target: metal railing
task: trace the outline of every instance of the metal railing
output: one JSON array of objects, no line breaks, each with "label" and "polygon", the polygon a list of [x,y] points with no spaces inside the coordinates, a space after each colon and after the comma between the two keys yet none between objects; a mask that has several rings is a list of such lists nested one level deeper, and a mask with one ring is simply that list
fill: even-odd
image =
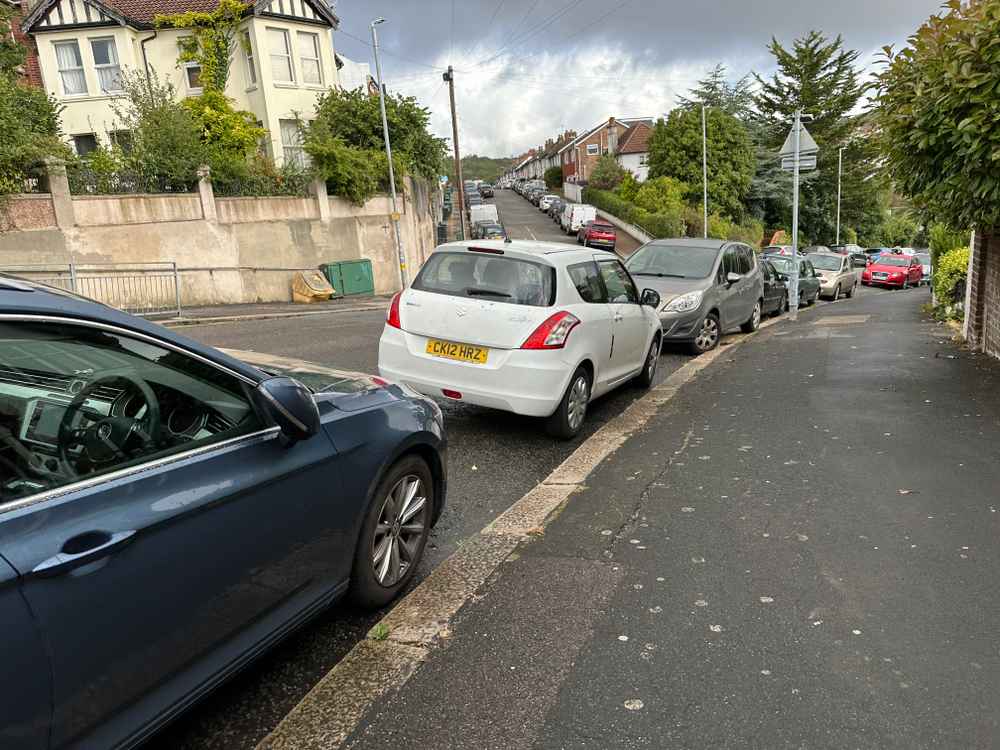
[{"label": "metal railing", "polygon": [[119,195],[140,194],[185,193],[194,191],[197,180],[193,177],[189,180],[180,180],[132,169],[125,169],[112,172],[95,171],[86,165],[81,165],[66,170],[72,195]]},{"label": "metal railing", "polygon": [[180,284],[176,262],[152,262],[131,264],[109,263],[0,266],[0,273],[13,275],[35,282],[66,290],[136,315],[173,317],[181,315]]}]

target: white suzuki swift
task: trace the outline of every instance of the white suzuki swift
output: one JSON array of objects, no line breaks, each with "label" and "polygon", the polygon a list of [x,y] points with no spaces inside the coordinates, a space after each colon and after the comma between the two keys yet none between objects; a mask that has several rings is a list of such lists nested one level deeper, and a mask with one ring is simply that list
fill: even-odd
[{"label": "white suzuki swift", "polygon": [[659,294],[647,289],[640,295],[631,276],[616,256],[563,244],[520,241],[481,241],[473,244],[453,243],[436,248],[409,288],[393,297],[379,347],[379,371],[384,378],[405,383],[421,393],[547,419],[547,428],[555,437],[570,438],[581,429],[590,399],[633,379],[646,388],[652,384],[659,357],[662,326],[658,316]]}]

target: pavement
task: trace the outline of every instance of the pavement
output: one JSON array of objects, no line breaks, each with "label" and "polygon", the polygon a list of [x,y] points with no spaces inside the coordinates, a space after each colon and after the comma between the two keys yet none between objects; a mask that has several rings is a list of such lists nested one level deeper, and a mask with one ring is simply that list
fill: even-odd
[{"label": "pavement", "polygon": [[[927,291],[873,293],[803,313],[798,322],[778,321],[745,343],[723,349],[705,369],[676,388],[655,388],[641,429],[616,446],[531,533],[490,535],[489,529],[466,546],[502,547],[483,582],[476,585],[425,649],[412,617],[387,616],[388,641],[366,640],[352,653],[356,669],[325,693],[323,681],[261,747],[462,748],[856,747],[996,747],[1000,722],[1000,653],[995,642],[1000,593],[1000,364],[951,344],[949,329],[929,321],[920,313]],[[352,709],[359,719],[330,736],[337,696],[366,694],[366,664],[378,664],[393,687]],[[461,565],[483,557],[455,557],[447,576],[475,580],[483,571]],[[378,655],[392,647],[396,662]],[[407,610],[419,589],[397,608]]]}]

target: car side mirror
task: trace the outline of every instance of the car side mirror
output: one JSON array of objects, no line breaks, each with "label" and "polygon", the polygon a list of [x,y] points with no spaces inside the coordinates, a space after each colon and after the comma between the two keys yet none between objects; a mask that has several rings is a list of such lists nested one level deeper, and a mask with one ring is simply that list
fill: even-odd
[{"label": "car side mirror", "polygon": [[734,272],[729,272],[726,276],[726,280],[727,284],[733,284],[741,280],[742,276]]},{"label": "car side mirror", "polygon": [[319,410],[311,392],[299,381],[286,377],[272,377],[258,384],[256,391],[264,408],[285,437],[293,441],[305,440],[319,433],[321,423]]},{"label": "car side mirror", "polygon": [[640,300],[641,305],[651,307],[656,309],[660,306],[661,298],[659,293],[652,289],[648,288],[643,290]]}]

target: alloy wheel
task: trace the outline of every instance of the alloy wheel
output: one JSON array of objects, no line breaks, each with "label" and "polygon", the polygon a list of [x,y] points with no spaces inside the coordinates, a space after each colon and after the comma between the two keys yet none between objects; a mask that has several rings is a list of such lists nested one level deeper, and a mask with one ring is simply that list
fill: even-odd
[{"label": "alloy wheel", "polygon": [[581,426],[585,417],[589,400],[589,388],[587,380],[584,375],[580,375],[573,383],[570,391],[567,412],[567,420],[570,428],[575,431]]},{"label": "alloy wheel", "polygon": [[648,354],[646,364],[646,372],[647,378],[651,383],[655,375],[659,357],[659,348],[655,339],[654,340]]},{"label": "alloy wheel", "polygon": [[718,341],[719,331],[718,324],[714,318],[707,315],[695,340],[696,344],[701,351],[707,351],[713,348]]},{"label": "alloy wheel", "polygon": [[752,326],[755,331],[760,325],[762,314],[762,307],[759,301],[755,305],[752,314]]},{"label": "alloy wheel", "polygon": [[393,487],[383,502],[372,542],[372,561],[375,578],[382,586],[389,588],[398,583],[414,563],[428,519],[428,507],[426,490],[420,477],[411,474],[400,479]]}]

